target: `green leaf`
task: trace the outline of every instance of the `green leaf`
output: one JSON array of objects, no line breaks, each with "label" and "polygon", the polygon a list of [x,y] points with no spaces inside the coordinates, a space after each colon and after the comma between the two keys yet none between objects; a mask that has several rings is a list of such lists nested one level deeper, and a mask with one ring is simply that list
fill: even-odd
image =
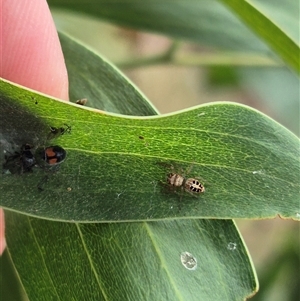
[{"label": "green leaf", "polygon": [[257,5],[254,5],[245,0],[220,0],[227,5],[255,32],[268,43],[270,47],[291,67],[300,74],[300,52],[299,45],[294,41],[278,26],[268,17],[262,13],[259,9]]},{"label": "green leaf", "polygon": [[[232,221],[200,220],[170,221],[141,223],[83,224],[62,223],[45,221],[7,212],[8,221],[7,228],[9,251],[14,254],[14,263],[30,300],[98,300],[212,300],[244,300],[257,290],[256,281],[247,252]],[[186,268],[181,261],[181,257],[186,251],[192,255],[191,265]],[[197,265],[191,269],[196,259]],[[24,232],[28,235],[19,234]]]},{"label": "green leaf", "polygon": [[[44,147],[48,145],[62,145],[67,152],[67,158],[58,171],[50,172],[38,167],[32,173],[16,174],[1,174],[1,190],[0,205],[8,209],[54,220],[93,222],[150,220],[170,218],[256,218],[280,216],[285,217],[296,218],[298,211],[299,173],[298,138],[270,118],[248,107],[232,103],[217,103],[205,105],[178,113],[154,117],[131,117],[119,116],[52,99],[32,93],[2,81],[1,86],[1,128],[5,129],[2,139],[2,151],[9,151],[4,145],[28,143],[36,147]],[[167,176],[172,172],[176,172],[183,176],[198,179],[204,184],[206,191],[198,196],[192,195],[179,189],[174,191],[167,184]],[[61,128],[65,124],[72,126],[72,132],[47,142],[50,133],[49,126]],[[42,184],[43,192],[37,189]]]},{"label": "green leaf", "polygon": [[117,113],[121,113],[125,115],[156,115],[157,111],[153,106],[129,80],[114,67],[103,59],[99,60],[99,56],[84,47],[78,47],[78,43],[73,40],[65,34],[59,33],[60,40],[64,55],[69,77],[70,91],[70,99],[74,101],[78,99],[88,98],[87,106],[101,109],[110,112]]},{"label": "green leaf", "polygon": [[29,300],[25,298],[25,295],[23,289],[19,283],[19,279],[8,253],[7,250],[0,256],[0,300],[19,301],[27,301]]},{"label": "green leaf", "polygon": [[[224,300],[224,293],[228,299],[244,299],[256,290],[256,278],[245,249],[237,231],[231,221],[173,221],[153,223],[125,223],[97,224],[61,223],[28,217],[6,210],[6,233],[8,250],[29,300],[54,300],[58,299],[97,300],[120,300],[120,295],[123,300],[151,300],[158,296],[173,296],[177,299],[198,300],[199,295],[208,300]],[[13,86],[2,81],[1,88],[1,152],[13,145],[19,146],[23,143],[44,144],[57,141],[47,141],[50,125],[60,127],[62,123],[71,121],[73,127],[71,135],[65,134],[57,140],[67,149],[68,140],[80,145],[93,138],[85,130],[78,135],[74,135],[74,129],[91,124],[89,119],[81,119],[89,116],[81,116],[80,112],[95,114],[92,110],[52,100]],[[37,185],[44,176],[44,171],[37,168],[32,174],[12,175],[2,175],[1,181],[10,177],[10,194],[2,196],[18,204],[25,209],[22,213],[40,215],[39,211],[55,209],[58,198],[64,203],[63,196],[59,198],[60,190],[69,176],[74,178],[84,176],[88,183],[84,189],[88,192],[90,187],[98,187],[94,177],[97,172],[92,161],[89,168],[94,172],[85,176],[79,168],[82,156],[75,160],[77,170],[73,170],[69,175],[62,173],[62,169],[53,175],[54,192],[46,185],[47,190],[37,194]],[[184,252],[190,252],[196,257],[198,265],[196,270],[187,270],[180,264],[180,254]],[[90,200],[83,194],[81,204],[71,203],[68,210],[74,210],[78,204],[85,211]],[[123,104],[119,105],[115,97],[114,102],[116,110],[125,110]],[[91,206],[102,201],[99,197],[90,202]],[[71,150],[67,150],[67,160],[62,166],[69,161]],[[100,60],[106,73],[110,69]],[[218,282],[218,291],[215,290],[216,278]],[[97,133],[103,128],[97,124]],[[35,180],[30,183],[29,178],[33,175]],[[127,91],[119,91],[120,97]],[[34,194],[26,193],[33,188]],[[116,79],[115,87],[117,91],[118,83]],[[148,105],[148,115],[152,111]],[[12,191],[22,189],[16,194]],[[205,236],[209,239],[203,244]],[[93,81],[98,85],[96,76]],[[137,97],[135,101],[144,101]],[[179,198],[175,198],[177,207]],[[60,112],[60,104],[64,109]],[[70,52],[65,51],[65,57]],[[125,85],[129,90],[131,85]],[[56,191],[54,199],[52,194]]]}]

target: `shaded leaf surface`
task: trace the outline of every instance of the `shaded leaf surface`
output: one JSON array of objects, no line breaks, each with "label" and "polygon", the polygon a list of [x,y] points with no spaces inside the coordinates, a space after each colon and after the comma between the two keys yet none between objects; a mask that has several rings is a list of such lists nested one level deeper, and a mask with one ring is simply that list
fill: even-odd
[{"label": "shaded leaf surface", "polygon": [[27,301],[29,300],[25,298],[25,295],[22,286],[18,284],[18,276],[12,263],[9,257],[8,252],[6,249],[3,254],[0,257],[0,300],[3,301],[7,300],[12,301]]},{"label": "shaded leaf surface", "polygon": [[[30,300],[139,300],[243,300],[256,289],[255,279],[247,253],[233,223],[229,221],[201,220],[172,221],[140,223],[96,224],[72,224],[44,221],[8,212],[8,242],[10,251],[15,257],[15,265],[21,278]],[[181,253],[186,251],[192,254],[198,263],[195,270],[187,270],[181,262]],[[20,230],[27,232],[27,236],[18,234]],[[23,254],[27,254],[26,261]]]},{"label": "shaded leaf surface", "polygon": [[[206,105],[179,113],[160,117],[130,118],[110,115],[38,96],[38,106],[32,101],[30,92],[23,91],[22,97],[18,97],[19,89],[2,81],[2,111],[7,113],[0,117],[5,120],[15,118],[16,113],[11,114],[5,108],[15,101],[25,110],[32,113],[33,122],[40,115],[47,125],[58,127],[65,123],[72,126],[72,134],[59,137],[54,143],[63,146],[67,152],[67,158],[58,172],[46,173],[42,168],[35,168],[34,172],[21,175],[1,175],[1,206],[17,211],[52,219],[88,222],[95,221],[132,220],[143,220],[169,218],[197,218],[202,217],[227,218],[272,217],[278,214],[282,216],[295,218],[298,211],[299,173],[298,139],[284,128],[266,116],[250,108],[232,103],[218,103]],[[200,178],[207,190],[198,197],[179,191],[170,190],[166,183],[167,174],[175,171],[186,177]],[[28,138],[33,136],[36,140],[27,143],[45,145],[46,126],[41,129],[22,129]],[[48,179],[42,192],[37,189],[37,185],[46,174]],[[19,137],[24,134],[20,130]]]}]

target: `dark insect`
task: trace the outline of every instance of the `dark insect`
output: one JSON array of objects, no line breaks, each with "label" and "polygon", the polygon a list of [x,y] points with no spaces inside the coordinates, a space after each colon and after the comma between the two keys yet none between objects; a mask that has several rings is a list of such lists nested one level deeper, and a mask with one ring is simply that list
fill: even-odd
[{"label": "dark insect", "polygon": [[36,155],[37,160],[41,168],[42,167],[51,168],[56,166],[64,161],[66,157],[66,151],[61,147],[57,145],[53,146],[50,146],[45,148],[41,148],[37,150]]},{"label": "dark insect", "polygon": [[87,99],[85,98],[81,99],[80,99],[76,101],[76,104],[83,105],[83,106],[87,103]]},{"label": "dark insect", "polygon": [[50,127],[50,135],[55,136],[62,135],[66,133],[70,133],[71,131],[71,126],[70,126],[66,124],[65,123],[65,127],[55,128],[57,127]]},{"label": "dark insect", "polygon": [[[3,164],[3,172],[6,173],[17,174],[21,174],[25,173],[32,172],[33,167],[40,167],[40,168],[50,172],[56,172],[59,168],[60,164],[66,159],[66,151],[62,147],[57,145],[51,146],[44,148],[38,148],[34,153],[32,146],[28,144],[24,144],[21,148],[20,152],[16,152],[6,157],[6,160]],[[40,191],[44,190],[43,187],[49,179],[49,173],[40,180],[37,186]]]},{"label": "dark insect", "polygon": [[21,173],[31,172],[33,167],[36,165],[36,161],[34,156],[32,152],[32,146],[28,144],[24,144],[21,148],[20,152],[14,152],[16,153],[6,157],[6,161],[3,164],[3,170],[7,170],[11,173],[13,174],[18,173],[23,174]]},{"label": "dark insect", "polygon": [[[37,161],[39,162],[39,166],[49,171],[56,172],[59,168],[61,163],[65,160],[66,156],[66,151],[61,147],[57,145],[53,146],[50,146],[46,148],[38,149],[37,152]],[[44,190],[44,186],[47,182],[49,178],[49,175],[46,175],[38,184],[38,188],[41,192],[42,191]]]}]

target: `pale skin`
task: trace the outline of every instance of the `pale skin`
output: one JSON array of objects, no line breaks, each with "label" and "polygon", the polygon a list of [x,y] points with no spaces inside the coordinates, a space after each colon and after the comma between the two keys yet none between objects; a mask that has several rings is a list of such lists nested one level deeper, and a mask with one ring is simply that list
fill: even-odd
[{"label": "pale skin", "polygon": [[[0,0],[0,5],[1,11],[0,15],[2,27],[2,34],[0,42],[0,77],[11,81],[32,89],[67,101],[68,99],[68,78],[63,56],[56,29],[46,0]],[[5,237],[4,214],[2,209],[0,209],[0,256],[6,247]]]}]

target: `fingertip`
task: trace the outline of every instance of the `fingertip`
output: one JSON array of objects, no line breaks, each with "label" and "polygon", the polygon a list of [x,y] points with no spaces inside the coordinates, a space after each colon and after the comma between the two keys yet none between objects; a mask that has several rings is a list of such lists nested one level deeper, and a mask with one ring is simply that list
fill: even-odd
[{"label": "fingertip", "polygon": [[27,87],[58,98],[68,100],[68,77],[63,55],[58,36],[47,2],[44,0],[4,0],[1,2],[2,8],[2,27],[6,29],[2,31],[1,46],[1,58],[2,56],[0,71],[2,77]]},{"label": "fingertip", "polygon": [[6,246],[5,235],[5,230],[4,217],[4,213],[3,209],[0,208],[0,257],[4,251]]}]

